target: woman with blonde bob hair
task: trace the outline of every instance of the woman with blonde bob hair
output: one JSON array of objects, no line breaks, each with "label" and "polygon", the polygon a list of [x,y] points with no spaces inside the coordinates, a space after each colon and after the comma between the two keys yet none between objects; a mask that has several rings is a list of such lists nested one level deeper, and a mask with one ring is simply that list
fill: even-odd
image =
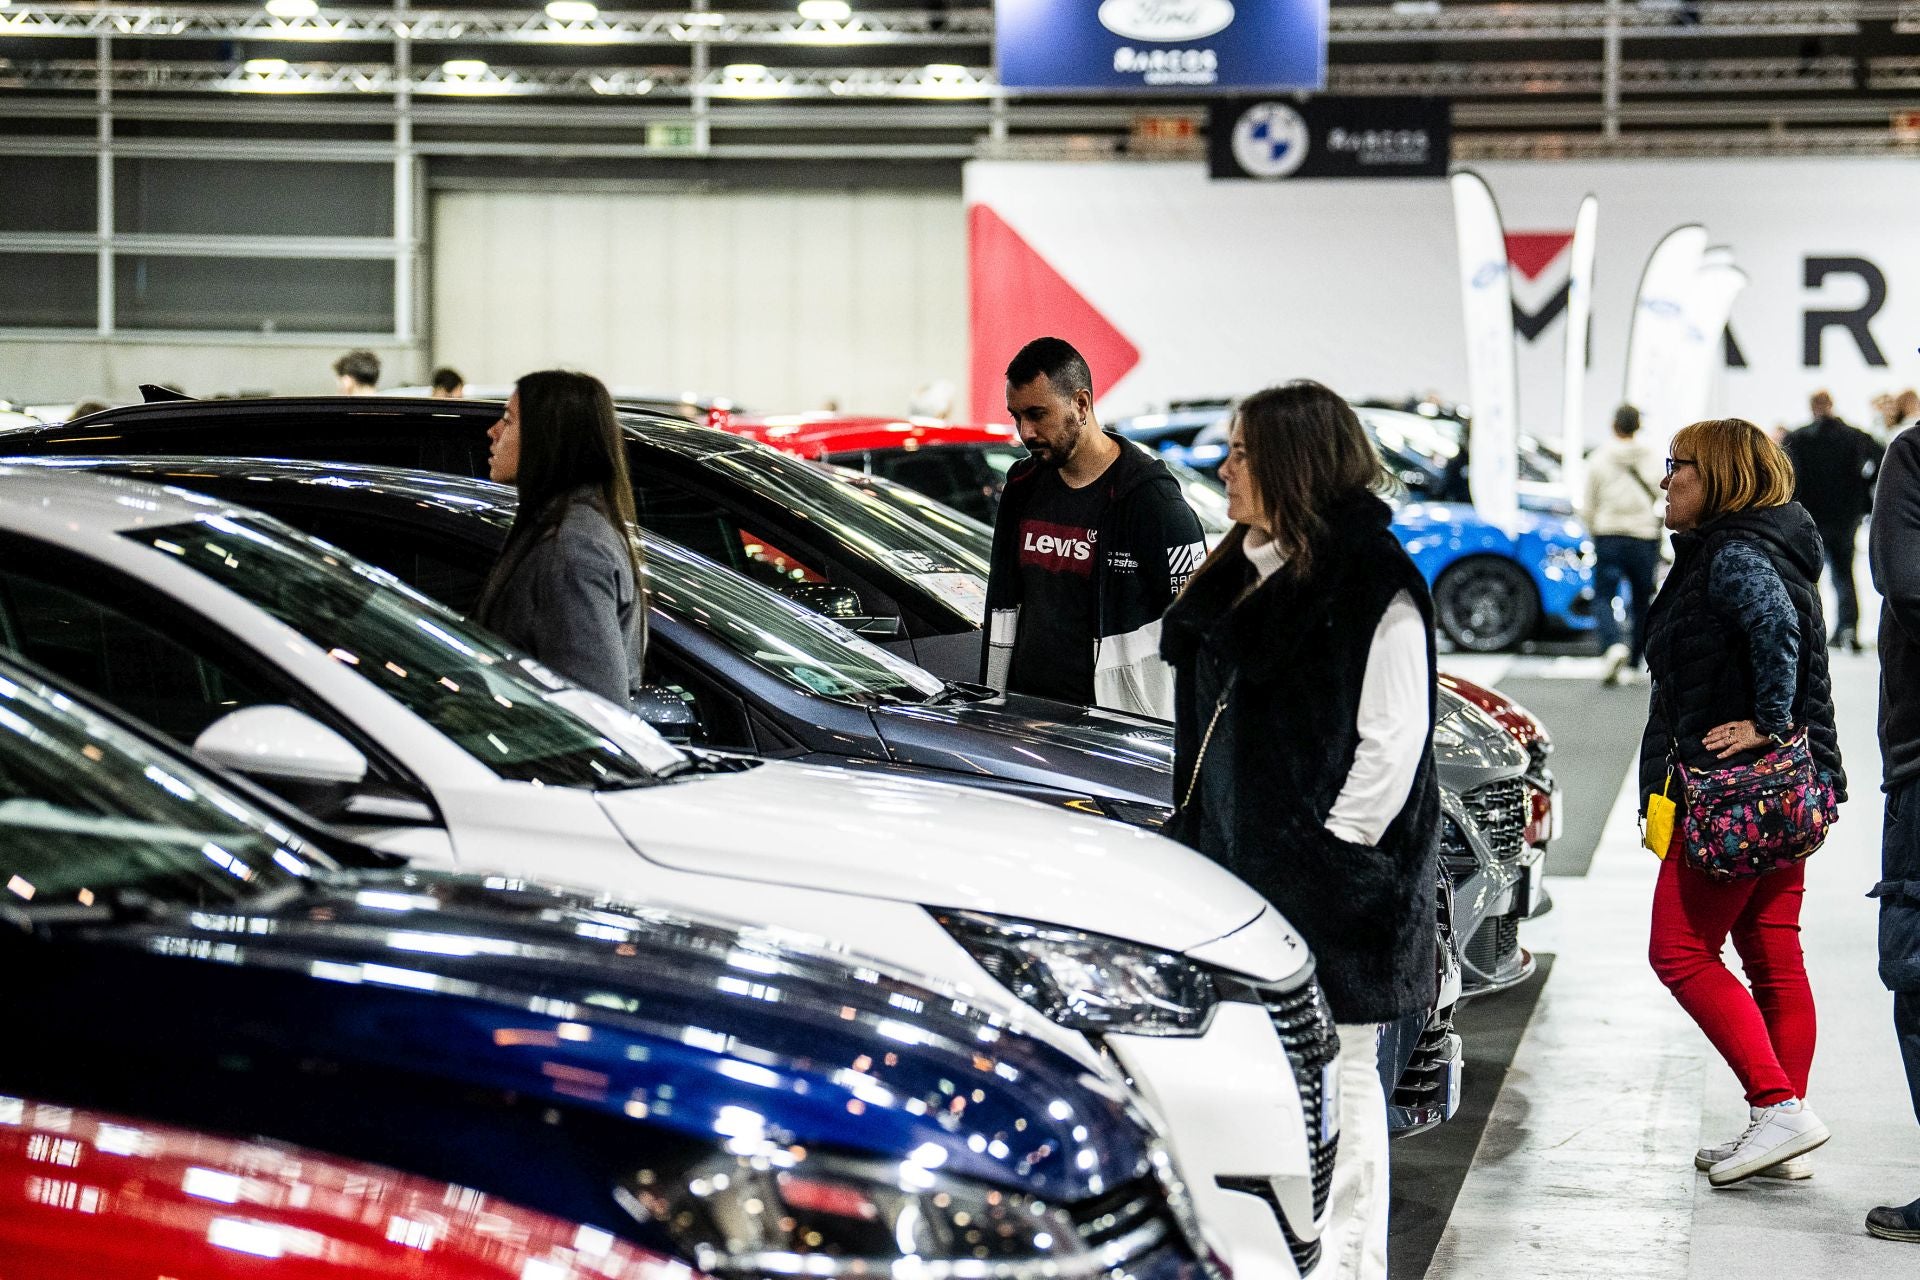
[{"label": "woman with blonde bob hair", "polygon": [[[1676,798],[1683,766],[1689,776],[1751,764],[1805,732],[1816,772],[1843,800],[1845,781],[1834,725],[1819,585],[1823,550],[1813,519],[1794,499],[1794,471],[1784,452],[1760,428],[1742,419],[1692,423],[1675,434],[1668,449],[1665,523],[1673,533],[1675,563],[1648,616],[1647,656],[1653,683],[1640,763],[1641,795]],[[1714,878],[1690,864],[1678,825],[1659,872],[1652,907],[1650,959],[1653,969],[1741,1081],[1751,1113],[1747,1130],[1732,1142],[1699,1149],[1695,1161],[1716,1188],[1761,1175],[1792,1180],[1811,1175],[1805,1156],[1830,1136],[1805,1101],[1815,1042],[1816,1016],[1798,935],[1805,861],[1734,878]],[[1751,991],[1720,960],[1729,935],[1741,960]]]},{"label": "woman with blonde bob hair", "polygon": [[1310,945],[1338,1035],[1340,1145],[1332,1179],[1324,1272],[1333,1280],[1387,1276],[1388,1125],[1377,1055],[1382,1024],[1428,1010],[1436,996],[1433,954],[1439,801],[1431,749],[1435,679],[1431,605],[1423,578],[1389,528],[1393,512],[1372,491],[1384,485],[1383,465],[1354,411],[1338,394],[1317,382],[1297,381],[1251,395],[1236,409],[1222,472],[1234,527],[1162,620],[1162,654],[1175,671],[1176,813],[1168,833],[1234,871],[1271,901]]}]

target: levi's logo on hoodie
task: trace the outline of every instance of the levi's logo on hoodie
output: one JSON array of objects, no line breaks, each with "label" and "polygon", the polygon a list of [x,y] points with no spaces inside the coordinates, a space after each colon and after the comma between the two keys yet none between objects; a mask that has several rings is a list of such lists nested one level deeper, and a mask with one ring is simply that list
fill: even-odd
[{"label": "levi's logo on hoodie", "polygon": [[1023,567],[1033,567],[1049,572],[1091,575],[1097,531],[1089,528],[1061,525],[1032,519],[1021,521],[1020,562]]}]

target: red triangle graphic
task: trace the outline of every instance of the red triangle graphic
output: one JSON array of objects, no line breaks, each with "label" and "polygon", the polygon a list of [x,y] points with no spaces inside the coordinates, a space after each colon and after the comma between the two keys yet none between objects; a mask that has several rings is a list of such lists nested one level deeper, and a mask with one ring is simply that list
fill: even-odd
[{"label": "red triangle graphic", "polygon": [[1081,352],[1092,372],[1097,398],[1106,396],[1140,361],[1139,350],[990,207],[978,203],[969,209],[970,359],[970,414],[975,422],[1005,422],[1005,367],[1021,347],[1033,338],[1050,335],[1064,339]]},{"label": "red triangle graphic", "polygon": [[1573,238],[1572,231],[1557,232],[1511,232],[1504,235],[1510,263],[1528,280],[1537,279],[1561,254],[1570,244]]}]

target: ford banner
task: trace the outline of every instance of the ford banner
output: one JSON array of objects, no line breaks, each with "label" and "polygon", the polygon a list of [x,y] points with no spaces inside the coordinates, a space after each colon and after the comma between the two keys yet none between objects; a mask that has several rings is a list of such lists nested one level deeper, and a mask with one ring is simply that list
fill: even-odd
[{"label": "ford banner", "polygon": [[996,6],[996,58],[1000,84],[1013,90],[1140,90],[1168,92],[1320,89],[1325,82],[1329,0],[1001,0]]}]

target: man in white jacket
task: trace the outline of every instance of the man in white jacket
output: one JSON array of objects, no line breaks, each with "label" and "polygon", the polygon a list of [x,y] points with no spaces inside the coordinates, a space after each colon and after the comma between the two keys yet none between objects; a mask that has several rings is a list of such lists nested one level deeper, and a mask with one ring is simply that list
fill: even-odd
[{"label": "man in white jacket", "polygon": [[[1613,419],[1613,439],[1588,457],[1586,489],[1580,511],[1594,539],[1596,556],[1595,584],[1598,629],[1605,656],[1603,684],[1611,685],[1638,676],[1644,656],[1646,616],[1652,596],[1662,533],[1661,483],[1665,464],[1657,451],[1637,440],[1641,414],[1633,405],[1621,405]],[[1624,636],[1615,615],[1614,602],[1623,584],[1627,587],[1630,629]]]}]

